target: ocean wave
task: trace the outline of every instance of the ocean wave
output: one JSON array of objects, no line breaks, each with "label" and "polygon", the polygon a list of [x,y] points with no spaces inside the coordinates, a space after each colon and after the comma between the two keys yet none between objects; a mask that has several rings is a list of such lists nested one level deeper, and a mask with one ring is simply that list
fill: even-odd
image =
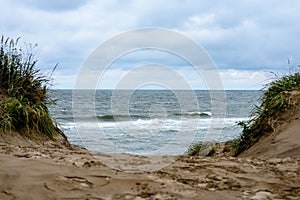
[{"label": "ocean wave", "polygon": [[148,117],[139,115],[113,115],[107,114],[109,115],[98,115],[97,118],[98,119],[102,121],[131,121],[137,119],[149,119]]},{"label": "ocean wave", "polygon": [[[91,121],[96,119],[100,121],[107,122],[125,121],[144,120],[154,120],[153,116],[149,116],[136,114],[131,115],[113,114],[102,114],[104,115],[90,116],[81,116],[79,117],[71,115],[64,115],[56,116],[56,120],[61,121],[61,120],[66,121],[72,121],[76,118],[76,121]],[[191,112],[177,113],[172,113],[168,115],[166,119],[178,119],[178,117],[191,118],[210,118],[212,117],[212,113],[207,111],[208,112],[189,111]],[[157,119],[161,119],[165,120],[167,116],[157,114],[155,117]]]},{"label": "ocean wave", "polygon": [[[174,130],[182,125],[190,124],[193,125],[198,124],[198,128],[208,128],[210,127],[212,122],[216,121],[220,124],[220,128],[237,126],[238,121],[244,121],[249,119],[247,118],[223,118],[225,119],[217,118],[213,118],[197,119],[193,118],[181,120],[182,119],[161,119],[155,118],[153,119],[136,119],[128,121],[124,121],[116,122],[112,120],[112,121],[102,121],[95,122],[89,121],[77,121],[77,125],[82,127],[97,128],[101,127],[104,128],[114,128],[120,125],[125,124],[126,126],[126,124],[130,127],[133,125],[139,126],[144,127],[142,126],[155,125],[162,125],[166,128],[171,131]],[[76,127],[76,122],[61,122],[60,125],[63,128],[67,129],[71,129]],[[191,125],[190,129],[195,129],[195,127]],[[132,127],[133,129],[136,127]]]},{"label": "ocean wave", "polygon": [[203,112],[197,111],[188,111],[190,112],[178,113],[173,114],[177,116],[190,117],[211,117],[212,115],[212,113],[208,111]]}]

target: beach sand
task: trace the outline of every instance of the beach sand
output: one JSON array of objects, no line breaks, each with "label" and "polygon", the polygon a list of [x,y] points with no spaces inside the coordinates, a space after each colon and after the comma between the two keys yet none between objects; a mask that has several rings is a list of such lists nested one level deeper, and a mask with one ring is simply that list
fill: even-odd
[{"label": "beach sand", "polygon": [[46,140],[35,142],[23,137],[18,133],[6,134],[0,133],[0,199],[115,199],[133,199],[137,200],[148,199],[203,199],[207,200],[228,199],[249,199],[253,200],[274,199],[300,199],[300,140],[299,136],[300,124],[300,109],[293,114],[289,113],[277,121],[276,130],[272,133],[261,139],[249,149],[237,157],[220,156],[216,157],[182,156],[143,156],[124,154],[93,153],[79,147],[68,145],[67,140],[60,136],[56,142]]},{"label": "beach sand", "polygon": [[77,147],[69,148],[52,143],[37,144],[16,136],[2,138],[0,144],[0,199],[133,199],[137,200],[146,199],[206,199],[210,200],[223,199],[300,199],[300,158],[254,158],[246,157],[242,158],[224,157],[213,158],[209,157],[167,156],[142,156],[122,154],[115,155],[111,154],[93,153]]}]

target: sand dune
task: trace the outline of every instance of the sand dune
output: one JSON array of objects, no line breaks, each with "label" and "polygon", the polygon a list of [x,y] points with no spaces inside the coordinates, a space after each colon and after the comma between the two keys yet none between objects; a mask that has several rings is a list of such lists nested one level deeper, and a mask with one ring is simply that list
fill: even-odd
[{"label": "sand dune", "polygon": [[244,157],[279,157],[283,158],[288,156],[293,157],[300,157],[300,110],[298,106],[294,112],[287,112],[282,115],[276,122],[276,127],[274,132],[262,138],[250,148],[239,156]]}]

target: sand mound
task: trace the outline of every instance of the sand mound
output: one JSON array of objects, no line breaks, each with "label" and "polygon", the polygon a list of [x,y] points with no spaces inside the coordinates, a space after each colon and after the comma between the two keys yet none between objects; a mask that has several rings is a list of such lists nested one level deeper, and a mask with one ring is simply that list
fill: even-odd
[{"label": "sand mound", "polygon": [[282,114],[276,121],[275,130],[273,133],[267,134],[267,136],[261,138],[260,140],[247,150],[240,154],[240,157],[296,157],[300,157],[300,104],[297,105],[295,110],[288,112]]},{"label": "sand mound", "polygon": [[[39,134],[34,135],[31,137],[25,134],[25,130],[24,129],[16,130],[12,129],[9,131],[3,132],[1,125],[0,128],[0,140],[4,142],[9,144],[20,145],[33,145],[35,144],[42,145],[50,147],[63,148],[76,148],[76,147],[70,144],[67,138],[61,130],[57,127],[55,127],[55,134],[53,135],[53,139],[50,139],[47,135]],[[0,105],[1,105],[9,98],[4,90],[0,88]],[[1,106],[0,113],[0,117],[3,112],[2,108]]]}]

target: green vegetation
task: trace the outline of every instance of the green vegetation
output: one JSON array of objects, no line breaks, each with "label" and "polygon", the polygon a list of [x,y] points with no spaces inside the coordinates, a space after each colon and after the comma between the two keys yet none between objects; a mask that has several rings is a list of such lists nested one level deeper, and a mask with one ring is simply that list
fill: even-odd
[{"label": "green vegetation", "polygon": [[192,144],[187,151],[187,155],[191,156],[195,156],[203,154],[208,155],[206,154],[211,154],[211,147],[212,147],[214,143],[210,142],[201,142],[193,144]]},{"label": "green vegetation", "polygon": [[47,88],[49,84],[50,78],[46,76],[41,75],[40,70],[36,69],[35,66],[37,62],[34,58],[34,55],[29,51],[24,52],[19,46],[18,43],[19,38],[15,40],[9,38],[5,39],[2,35],[1,41],[0,58],[0,125],[3,131],[7,133],[12,130],[16,130],[23,133],[28,136],[35,138],[39,136],[47,136],[53,139],[58,130],[50,115],[46,105],[51,102],[47,95]]},{"label": "green vegetation", "polygon": [[250,116],[250,120],[245,122],[238,122],[243,128],[242,133],[238,139],[234,140],[232,145],[233,149],[233,153],[235,156],[239,154],[250,147],[256,142],[264,135],[274,131],[275,127],[276,129],[278,119],[287,111],[291,112],[296,109],[299,102],[300,94],[300,74],[297,70],[292,74],[286,75],[273,81],[265,87],[266,90],[263,95],[261,101],[261,105],[255,107],[252,111]]},{"label": "green vegetation", "polygon": [[199,143],[191,144],[188,150],[187,151],[187,155],[191,156],[195,156],[199,155],[201,148],[202,144],[200,141]]},{"label": "green vegetation", "polygon": [[217,143],[206,141],[204,142],[199,142],[191,145],[188,150],[186,154],[190,156],[219,156],[217,155],[226,156],[230,156],[232,151],[232,145],[233,141],[229,141],[221,143],[215,142]]},{"label": "green vegetation", "polygon": [[212,146],[212,144],[201,142],[191,145],[187,153],[189,156],[202,155],[208,156],[227,155],[236,156],[249,148],[263,136],[267,135],[275,130],[280,120],[286,120],[281,118],[287,113],[288,115],[296,109],[299,109],[300,97],[300,78],[299,65],[298,68],[291,74],[285,75],[281,77],[277,76],[275,80],[268,84],[263,90],[265,91],[261,99],[261,105],[255,107],[251,112],[249,121],[244,121],[237,123],[244,128],[239,138],[225,143],[216,143]]}]

